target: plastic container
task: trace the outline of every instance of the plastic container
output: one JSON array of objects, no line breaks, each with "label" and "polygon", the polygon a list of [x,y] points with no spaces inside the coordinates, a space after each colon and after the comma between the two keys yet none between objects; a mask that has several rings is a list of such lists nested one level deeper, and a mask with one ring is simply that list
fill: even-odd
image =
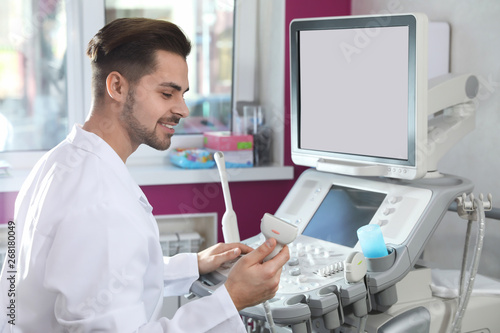
[{"label": "plastic container", "polygon": [[378,258],[383,257],[388,255],[387,247],[386,246],[380,226],[376,224],[368,224],[358,229],[357,233],[361,248],[363,253],[366,258]]}]

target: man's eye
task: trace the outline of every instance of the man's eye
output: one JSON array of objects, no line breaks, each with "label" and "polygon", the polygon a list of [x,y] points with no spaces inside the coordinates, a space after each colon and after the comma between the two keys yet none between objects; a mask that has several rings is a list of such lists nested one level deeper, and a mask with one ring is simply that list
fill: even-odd
[{"label": "man's eye", "polygon": [[172,97],[172,94],[165,93],[161,93],[166,97],[168,98]]}]

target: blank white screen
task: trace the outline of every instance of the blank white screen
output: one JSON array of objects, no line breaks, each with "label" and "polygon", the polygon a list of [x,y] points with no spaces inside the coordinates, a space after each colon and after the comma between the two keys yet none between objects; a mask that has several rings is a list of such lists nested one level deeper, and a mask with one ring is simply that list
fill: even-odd
[{"label": "blank white screen", "polygon": [[408,50],[409,30],[406,26],[374,28],[300,31],[300,148],[331,152],[408,160]]}]

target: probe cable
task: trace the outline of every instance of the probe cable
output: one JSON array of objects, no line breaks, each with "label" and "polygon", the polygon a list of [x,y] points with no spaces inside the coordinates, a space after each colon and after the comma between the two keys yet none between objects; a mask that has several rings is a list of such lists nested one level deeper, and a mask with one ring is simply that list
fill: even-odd
[{"label": "probe cable", "polygon": [[467,259],[468,246],[470,241],[470,236],[472,219],[469,219],[464,250],[459,290],[460,293],[458,306],[451,328],[449,332],[458,333],[461,331],[461,325],[465,310],[466,310],[473,287],[479,264],[479,259],[481,255],[485,231],[485,213],[483,201],[475,199],[474,202],[475,209],[477,210],[478,225],[478,229],[476,237],[476,245],[472,258],[470,272],[468,280],[465,279],[466,272],[465,263]]},{"label": "probe cable", "polygon": [[265,312],[266,319],[269,325],[271,333],[276,333],[276,331],[274,321],[270,307],[269,302],[270,301],[266,301],[262,303],[264,308]]}]

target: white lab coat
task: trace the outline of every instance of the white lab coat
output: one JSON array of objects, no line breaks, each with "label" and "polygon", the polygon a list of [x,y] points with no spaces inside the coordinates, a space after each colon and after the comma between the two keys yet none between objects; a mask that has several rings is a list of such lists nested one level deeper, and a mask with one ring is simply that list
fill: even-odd
[{"label": "white lab coat", "polygon": [[[15,326],[5,324],[6,316],[0,316],[0,332],[49,333],[70,332],[246,332],[238,313],[224,287],[219,288],[213,295],[189,303],[178,310],[173,319],[157,318],[163,300],[164,290],[170,295],[183,295],[198,277],[197,254],[184,254],[164,259],[160,248],[157,224],[152,214],[152,208],[141,190],[132,179],[125,165],[111,147],[97,136],[75,126],[64,142],[49,152],[38,162],[18,195],[15,212],[17,266],[15,307]],[[8,270],[4,264],[1,279],[2,309],[7,305]]]}]

